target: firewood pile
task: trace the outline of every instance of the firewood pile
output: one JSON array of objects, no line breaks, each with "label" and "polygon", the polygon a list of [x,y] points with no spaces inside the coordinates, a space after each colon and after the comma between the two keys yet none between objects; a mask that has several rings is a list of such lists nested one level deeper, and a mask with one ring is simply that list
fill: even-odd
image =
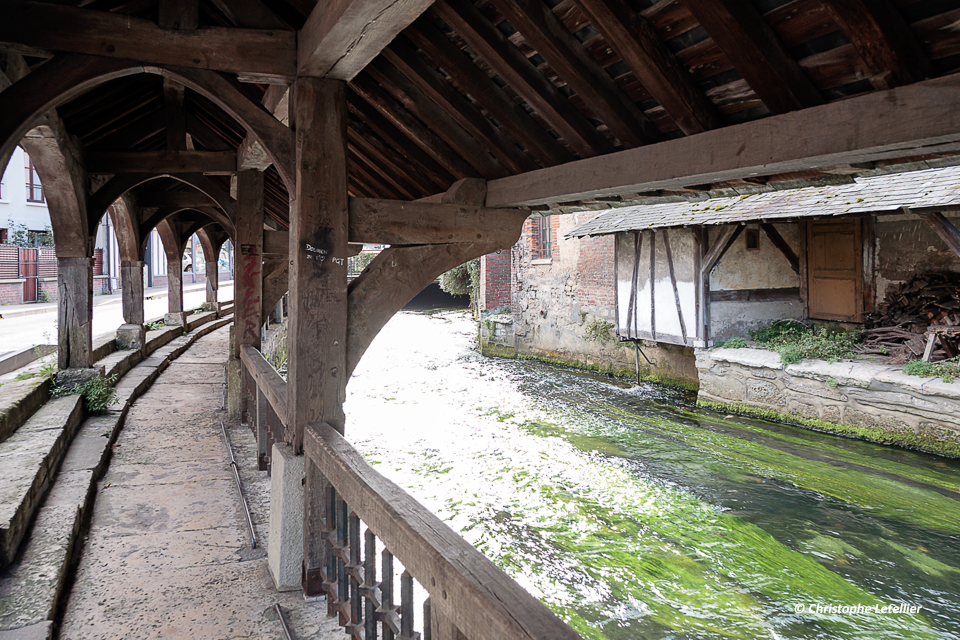
[{"label": "firewood pile", "polygon": [[861,353],[890,355],[904,361],[923,356],[926,343],[925,333],[935,327],[960,327],[960,273],[946,272],[920,273],[888,293],[877,311],[869,315],[862,343],[857,350]]}]

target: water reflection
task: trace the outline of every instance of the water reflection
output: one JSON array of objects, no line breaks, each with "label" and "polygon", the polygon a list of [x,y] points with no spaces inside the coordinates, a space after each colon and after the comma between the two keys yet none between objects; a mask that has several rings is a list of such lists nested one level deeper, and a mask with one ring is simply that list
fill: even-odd
[{"label": "water reflection", "polygon": [[[652,385],[636,387],[605,377],[532,362],[482,358],[472,350],[476,326],[463,315],[400,314],[388,324],[362,361],[348,388],[348,438],[386,475],[405,488],[588,638],[960,638],[958,579],[960,575],[960,466],[956,462],[748,419],[731,419],[694,408],[694,395]],[[918,612],[884,613],[879,607],[903,604],[920,608]],[[828,610],[831,605],[861,607],[853,612]]]}]

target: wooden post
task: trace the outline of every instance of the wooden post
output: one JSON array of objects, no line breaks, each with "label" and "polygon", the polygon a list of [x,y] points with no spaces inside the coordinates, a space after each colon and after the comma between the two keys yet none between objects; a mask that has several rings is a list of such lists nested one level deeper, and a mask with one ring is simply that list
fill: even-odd
[{"label": "wooden post", "polygon": [[218,300],[218,270],[219,266],[217,261],[206,260],[206,302],[211,303],[216,303]]},{"label": "wooden post", "polygon": [[262,247],[263,239],[263,174],[255,169],[238,172],[237,203],[237,241],[239,249],[237,265],[237,280],[235,284],[235,342],[233,352],[235,357],[240,358],[240,345],[251,344],[259,350],[261,346]]},{"label": "wooden post", "polygon": [[[343,405],[347,377],[346,366],[348,220],[346,106],[346,85],[341,81],[299,77],[294,84],[294,120],[296,127],[296,197],[291,207],[289,256],[291,261],[289,280],[288,369],[288,415],[286,435],[298,453],[303,451],[305,425],[311,422],[326,422],[340,432],[344,431]],[[308,458],[304,498],[304,590],[307,597],[321,594],[323,559],[323,542],[321,538],[323,511],[322,476]]]},{"label": "wooden post", "polygon": [[92,309],[93,287],[93,258],[58,257],[58,361],[60,369],[88,368],[92,366]]},{"label": "wooden post", "polygon": [[143,275],[144,261],[122,260],[120,268],[123,319],[126,324],[139,325],[144,325],[144,298]]}]

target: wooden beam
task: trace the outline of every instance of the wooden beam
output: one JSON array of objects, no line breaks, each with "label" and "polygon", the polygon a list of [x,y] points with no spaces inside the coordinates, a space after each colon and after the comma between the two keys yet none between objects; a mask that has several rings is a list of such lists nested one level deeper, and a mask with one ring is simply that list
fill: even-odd
[{"label": "wooden beam", "polygon": [[771,241],[789,262],[792,270],[799,275],[800,271],[800,263],[799,258],[790,246],[776,229],[773,224],[763,222],[760,226]]},{"label": "wooden beam", "polygon": [[210,197],[203,193],[194,189],[186,191],[150,191],[141,189],[133,192],[137,203],[142,208],[158,208],[163,207],[186,208],[202,207],[216,204]]},{"label": "wooden beam", "polygon": [[430,129],[434,131],[455,151],[486,178],[502,177],[510,174],[497,159],[491,155],[494,149],[487,150],[489,145],[480,145],[462,125],[384,58],[380,56],[367,67],[366,72],[372,77],[410,112],[421,121],[430,125]]},{"label": "wooden beam", "polygon": [[709,302],[759,302],[782,301],[790,300],[795,301],[800,299],[800,289],[795,287],[789,288],[777,288],[709,291]]},{"label": "wooden beam", "polygon": [[684,4],[771,112],[777,114],[823,104],[824,99],[763,18],[753,3],[736,0],[685,0]]},{"label": "wooden beam", "polygon": [[[351,159],[351,170],[352,174],[357,164],[362,165],[364,169],[370,169],[366,172],[369,177],[380,176],[378,183],[384,184],[390,189],[396,192],[403,199],[415,199],[419,194],[415,187],[409,186],[409,182],[403,177],[380,165],[364,153],[362,149],[357,149],[352,140],[349,146]],[[357,138],[356,134],[348,137]]]},{"label": "wooden beam", "polygon": [[311,12],[298,36],[298,62],[297,75],[337,79],[350,81],[361,71],[404,29],[432,4],[433,0],[345,0],[337,2],[319,2]]},{"label": "wooden beam", "polygon": [[192,113],[188,113],[186,119],[186,130],[193,140],[200,143],[206,150],[213,151],[232,151],[233,147],[224,140],[219,134],[215,132]]},{"label": "wooden beam", "polygon": [[743,230],[743,226],[739,224],[725,225],[720,231],[720,235],[716,239],[712,246],[710,246],[702,261],[701,269],[703,274],[709,275],[726,252]]},{"label": "wooden beam", "polygon": [[930,80],[883,92],[876,92],[830,104],[701,133],[697,135],[496,180],[488,182],[487,207],[529,206],[615,196],[769,175],[915,156],[927,153],[957,153],[960,149],[960,110],[950,108],[960,88],[960,77],[954,75]]},{"label": "wooden beam", "polygon": [[272,269],[268,269],[267,260],[264,264],[264,275],[262,289],[262,305],[261,316],[265,319],[275,307],[278,302],[288,290],[289,268],[288,260],[284,259],[278,266]]},{"label": "wooden beam", "polygon": [[525,210],[487,209],[480,206],[449,204],[436,204],[360,198],[351,198],[349,202],[350,219],[349,238],[350,243],[365,243],[399,245],[414,245],[477,242],[489,242],[495,244],[495,249],[509,249],[516,241],[516,230],[530,214]]},{"label": "wooden beam", "polygon": [[111,174],[134,173],[165,174],[186,173],[231,174],[237,171],[237,157],[235,152],[227,151],[166,150],[149,152],[91,152],[88,157],[88,171],[92,174]]},{"label": "wooden beam", "polygon": [[164,130],[167,125],[167,113],[165,109],[161,109],[145,116],[121,129],[109,134],[105,137],[92,143],[97,149],[124,151],[128,151],[149,138]]},{"label": "wooden beam", "polygon": [[[412,48],[401,42],[394,41],[390,48],[384,49],[382,57],[402,73],[405,80],[415,85],[422,94],[438,105],[442,111],[457,122],[467,132],[485,147],[513,174],[520,173],[538,168],[538,164],[528,156],[498,128],[475,106],[436,71],[427,64]],[[442,34],[440,40],[453,46]],[[537,126],[531,119],[531,125]],[[463,55],[458,53],[463,60]]]},{"label": "wooden beam", "polygon": [[[421,18],[404,32],[424,52],[431,61],[457,79],[457,84],[481,107],[546,167],[574,159],[572,153],[558,142],[518,104],[513,100],[467,56],[428,20]],[[475,112],[480,112],[463,96],[403,42],[397,39],[382,53],[435,100],[452,114],[465,120],[476,120]],[[475,122],[471,126],[481,128],[482,124]],[[483,134],[479,133],[474,136],[482,140]]]},{"label": "wooden beam", "polygon": [[261,343],[261,324],[263,233],[263,173],[255,170],[248,170],[238,173],[237,237],[235,306],[234,319],[235,326],[233,356],[239,358],[242,345],[251,345],[259,350]]},{"label": "wooden beam", "polygon": [[252,136],[247,135],[236,152],[237,164],[237,170],[241,171],[253,169],[260,171],[264,171],[272,164],[272,160],[258,140]]},{"label": "wooden beam", "polygon": [[614,151],[613,144],[587,120],[585,116],[537,69],[515,45],[511,42],[468,0],[445,0],[435,4],[433,10],[445,22],[554,129],[571,148],[585,158]]},{"label": "wooden beam", "polygon": [[600,31],[609,46],[618,53],[646,90],[656,99],[684,133],[688,135],[719,127],[722,123],[716,108],[694,82],[692,76],[678,61],[665,45],[656,31],[642,15],[638,14],[623,0],[576,0],[595,28]]},{"label": "wooden beam", "polygon": [[236,27],[268,29],[289,30],[290,28],[284,21],[279,18],[260,0],[212,0],[213,3]]},{"label": "wooden beam", "polygon": [[480,173],[459,155],[426,124],[418,120],[399,104],[382,88],[367,75],[357,76],[351,84],[352,88],[412,141],[448,171],[458,178],[469,177],[480,177]]},{"label": "wooden beam", "polygon": [[106,11],[95,11],[60,5],[22,0],[4,0],[0,5],[0,41],[42,48],[56,52],[76,53],[139,61],[146,63],[207,69],[259,76],[271,82],[287,82],[296,74],[296,33],[283,31],[216,27],[186,30],[165,29],[148,20]]},{"label": "wooden beam", "polygon": [[163,82],[166,116],[166,126],[167,150],[187,150],[187,134],[186,111],[184,100],[185,88],[180,84],[170,79],[164,78]]},{"label": "wooden beam", "polygon": [[285,230],[269,230],[263,229],[263,246],[262,250],[264,255],[279,255],[284,256],[289,254],[289,231]]},{"label": "wooden beam", "polygon": [[824,5],[856,49],[862,62],[871,74],[870,81],[876,89],[882,90],[919,81],[936,75],[936,70],[920,43],[891,0],[872,0],[868,3],[863,0],[821,0]]},{"label": "wooden beam", "polygon": [[[918,213],[918,215],[926,221],[937,234],[947,245],[952,250],[960,257],[960,232],[953,223],[949,220],[940,212]],[[904,210],[910,212],[905,206]]]},{"label": "wooden beam", "polygon": [[568,85],[617,137],[625,147],[631,148],[662,140],[663,136],[659,130],[636,105],[609,74],[604,71],[542,0],[491,0],[509,22],[520,31],[524,38],[550,65]]}]

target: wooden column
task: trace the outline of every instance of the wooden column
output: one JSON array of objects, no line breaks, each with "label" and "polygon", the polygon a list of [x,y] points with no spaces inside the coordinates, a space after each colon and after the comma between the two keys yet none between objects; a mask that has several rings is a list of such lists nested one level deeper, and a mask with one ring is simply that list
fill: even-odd
[{"label": "wooden column", "polygon": [[144,298],[143,275],[144,261],[123,260],[120,265],[122,305],[124,324],[144,325]]},{"label": "wooden column", "polygon": [[263,173],[255,169],[238,172],[237,183],[237,242],[239,249],[237,257],[237,279],[235,285],[235,324],[234,357],[239,358],[241,344],[251,344],[259,350],[261,346],[262,247],[263,241]]},{"label": "wooden column", "polygon": [[206,302],[211,303],[216,303],[218,300],[218,284],[219,266],[217,261],[206,261]]},{"label": "wooden column", "polygon": [[[348,219],[346,109],[345,82],[310,78],[298,78],[294,85],[294,121],[296,125],[296,198],[291,208],[289,253],[291,261],[289,280],[288,373],[288,429],[285,436],[299,454],[303,452],[305,424],[324,421],[340,432],[344,431],[343,405],[347,377],[346,368]],[[321,570],[324,566],[322,531],[323,505],[323,479],[316,466],[307,459],[304,500],[304,595],[313,596],[321,594]]]},{"label": "wooden column", "polygon": [[59,257],[58,263],[58,361],[60,369],[87,368],[92,366],[92,309],[93,287],[93,258],[84,258]]},{"label": "wooden column", "polygon": [[167,270],[168,298],[168,313],[174,314],[183,312],[182,254],[167,254],[168,262]]}]

